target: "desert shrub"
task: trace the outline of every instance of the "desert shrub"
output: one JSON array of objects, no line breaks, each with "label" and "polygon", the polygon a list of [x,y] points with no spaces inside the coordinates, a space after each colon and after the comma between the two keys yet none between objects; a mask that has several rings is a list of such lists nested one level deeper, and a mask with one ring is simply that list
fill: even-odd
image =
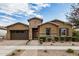
[{"label": "desert shrub", "polygon": [[13,56],[17,54],[13,53],[10,55]]},{"label": "desert shrub", "polygon": [[67,37],[69,36],[65,37],[65,41],[71,41],[72,39],[72,37]]},{"label": "desert shrub", "polygon": [[64,41],[65,39],[65,37],[60,37],[60,41]]},{"label": "desert shrub", "polygon": [[79,35],[77,38],[77,42],[79,42]]},{"label": "desert shrub", "polygon": [[72,41],[75,42],[76,42],[76,37],[72,37]]},{"label": "desert shrub", "polygon": [[55,43],[55,41],[51,42],[54,43]]},{"label": "desert shrub", "polygon": [[72,44],[73,47],[75,44]]},{"label": "desert shrub", "polygon": [[79,52],[78,55],[79,57]]},{"label": "desert shrub", "polygon": [[74,53],[74,50],[70,49],[69,49],[65,52],[70,53]]},{"label": "desert shrub", "polygon": [[79,42],[79,37],[74,36],[73,38],[72,36],[72,41],[75,42]]},{"label": "desert shrub", "polygon": [[51,42],[52,39],[50,38],[46,39],[49,41],[47,42]]},{"label": "desert shrub", "polygon": [[73,34],[72,40],[78,42],[79,40],[79,31],[74,31]]},{"label": "desert shrub", "polygon": [[46,41],[46,37],[40,37],[41,41],[42,39],[44,43]]},{"label": "desert shrub", "polygon": [[74,31],[72,36],[79,36],[79,31]]},{"label": "desert shrub", "polygon": [[54,37],[55,42],[56,41],[59,41],[59,37]]},{"label": "desert shrub", "polygon": [[19,52],[22,51],[20,50],[22,49],[19,49],[15,51]]},{"label": "desert shrub", "polygon": [[40,44],[43,44],[43,40],[41,38],[39,41]]},{"label": "desert shrub", "polygon": [[49,44],[52,45],[54,44]]},{"label": "desert shrub", "polygon": [[45,53],[47,53],[47,50],[44,50]]}]

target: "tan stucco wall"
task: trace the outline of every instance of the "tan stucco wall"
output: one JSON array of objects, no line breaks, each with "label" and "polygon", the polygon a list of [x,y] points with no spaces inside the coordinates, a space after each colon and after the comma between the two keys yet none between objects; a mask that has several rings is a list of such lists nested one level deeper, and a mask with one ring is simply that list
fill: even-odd
[{"label": "tan stucco wall", "polygon": [[17,25],[13,25],[7,28],[7,35],[6,36],[7,40],[10,40],[10,34],[11,36],[10,31],[11,30],[28,30],[28,26],[24,26],[23,24],[15,24]]},{"label": "tan stucco wall", "polygon": [[[49,23],[41,25],[39,28],[39,36],[41,32],[42,33],[45,33],[46,28],[51,28],[51,35],[54,36],[59,36],[59,28],[69,28],[69,36],[72,36],[72,26],[70,26],[70,25],[59,22],[54,22],[59,25],[58,27],[53,24]],[[6,36],[9,41],[10,39],[10,30],[29,30],[29,39],[32,39],[32,28],[37,26],[38,25],[42,23],[40,20],[38,20],[34,19],[34,20],[29,21],[29,27],[27,26],[22,25],[24,24],[19,24],[13,25],[7,28],[7,35]]]},{"label": "tan stucco wall", "polygon": [[42,20],[32,19],[34,20],[30,20],[29,23],[29,39],[32,40],[32,28],[36,27],[43,22],[40,21]]},{"label": "tan stucco wall", "polygon": [[28,28],[28,27],[21,24],[17,24],[15,25],[11,25],[13,26],[6,28],[9,30],[27,30]]},{"label": "tan stucco wall", "polygon": [[[72,29],[73,30],[71,25],[69,25],[64,23],[58,22],[54,22],[59,25],[59,28],[68,28],[69,30],[69,36],[72,36],[72,31],[73,33]],[[59,32],[58,31],[58,33],[59,33]]]},{"label": "tan stucco wall", "polygon": [[[58,27],[50,23],[42,25],[39,27],[39,35],[42,36],[46,33],[47,32],[45,32],[46,28],[51,28],[51,36],[53,37],[54,36],[58,36]],[[40,33],[44,33],[43,35]]]}]

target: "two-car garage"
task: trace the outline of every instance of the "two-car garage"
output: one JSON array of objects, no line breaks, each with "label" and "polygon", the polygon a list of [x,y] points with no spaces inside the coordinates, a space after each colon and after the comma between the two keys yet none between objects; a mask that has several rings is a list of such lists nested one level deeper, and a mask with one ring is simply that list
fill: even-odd
[{"label": "two-car garage", "polygon": [[7,26],[7,36],[6,36],[8,40],[28,40],[29,38],[28,25],[21,23],[16,23],[14,24],[13,24],[9,26]]},{"label": "two-car garage", "polygon": [[11,35],[11,40],[24,40],[28,39],[28,31],[26,30],[12,30],[10,31]]}]

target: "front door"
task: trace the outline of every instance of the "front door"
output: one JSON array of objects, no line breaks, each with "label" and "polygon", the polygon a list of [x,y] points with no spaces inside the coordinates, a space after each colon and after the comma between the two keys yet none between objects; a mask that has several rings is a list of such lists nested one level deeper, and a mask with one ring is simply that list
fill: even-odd
[{"label": "front door", "polygon": [[38,38],[38,28],[32,28],[32,36],[33,40],[37,40]]}]

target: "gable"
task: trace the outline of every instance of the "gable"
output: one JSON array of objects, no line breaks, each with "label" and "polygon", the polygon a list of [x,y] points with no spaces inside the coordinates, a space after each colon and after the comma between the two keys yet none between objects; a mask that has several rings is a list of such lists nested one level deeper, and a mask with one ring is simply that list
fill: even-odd
[{"label": "gable", "polygon": [[54,26],[58,27],[58,25],[54,23],[51,22],[47,22],[39,25],[40,26],[48,25],[49,27],[50,24]]},{"label": "gable", "polygon": [[59,27],[70,27],[71,29],[72,25],[67,22],[62,21],[58,20],[54,20],[50,22],[55,23],[59,25]]},{"label": "gable", "polygon": [[17,23],[7,26],[7,29],[10,30],[24,30],[28,29],[28,25],[21,23]]}]

